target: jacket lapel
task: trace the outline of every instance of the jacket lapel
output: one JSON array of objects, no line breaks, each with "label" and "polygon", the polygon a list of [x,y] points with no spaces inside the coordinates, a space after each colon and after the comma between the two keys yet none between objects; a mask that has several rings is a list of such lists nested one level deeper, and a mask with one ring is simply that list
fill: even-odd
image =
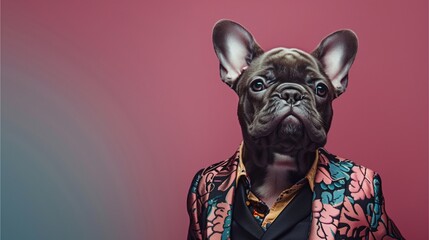
[{"label": "jacket lapel", "polygon": [[[241,228],[239,232],[244,231],[255,239],[259,239],[265,234],[261,227],[256,221],[254,217],[249,210],[245,203],[246,199],[246,193],[243,181],[240,178],[236,192],[234,203],[233,212],[234,210],[233,217],[233,224],[238,224],[233,226],[236,228]],[[244,236],[239,236],[242,238]]]},{"label": "jacket lapel", "polygon": [[315,182],[313,195],[312,212],[312,221],[309,239],[335,239],[335,235],[338,227],[341,209],[343,205],[346,182],[350,181],[350,172],[352,164],[346,161],[341,161],[334,156],[328,153],[324,150],[320,149],[318,169],[315,178]]}]

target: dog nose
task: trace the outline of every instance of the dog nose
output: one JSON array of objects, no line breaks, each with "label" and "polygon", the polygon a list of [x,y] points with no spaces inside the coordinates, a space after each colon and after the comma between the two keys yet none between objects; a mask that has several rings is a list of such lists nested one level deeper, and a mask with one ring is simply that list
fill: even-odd
[{"label": "dog nose", "polygon": [[281,96],[282,94],[282,98],[289,104],[293,105],[297,103],[303,99],[303,95],[299,90],[291,88],[290,88],[283,90]]}]

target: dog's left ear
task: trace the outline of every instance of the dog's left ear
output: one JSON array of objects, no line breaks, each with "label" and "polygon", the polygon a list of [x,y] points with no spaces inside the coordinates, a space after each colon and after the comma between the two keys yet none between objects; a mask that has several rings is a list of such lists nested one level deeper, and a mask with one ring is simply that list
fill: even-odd
[{"label": "dog's left ear", "polygon": [[324,69],[324,71],[330,79],[335,89],[336,97],[342,94],[346,89],[348,82],[348,73],[357,53],[358,43],[357,37],[353,31],[349,30],[342,30],[335,32],[325,38],[313,52],[312,55],[320,61]]}]

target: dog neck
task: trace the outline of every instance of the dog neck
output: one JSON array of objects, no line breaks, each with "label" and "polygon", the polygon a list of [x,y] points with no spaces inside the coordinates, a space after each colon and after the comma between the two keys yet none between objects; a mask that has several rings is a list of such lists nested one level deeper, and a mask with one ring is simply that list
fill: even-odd
[{"label": "dog neck", "polygon": [[300,180],[305,177],[315,159],[315,151],[299,151],[288,153],[278,153],[269,148],[263,149],[256,149],[252,147],[248,147],[244,143],[243,150],[243,162],[251,182],[251,190],[269,206],[271,206],[282,192],[295,184]]}]

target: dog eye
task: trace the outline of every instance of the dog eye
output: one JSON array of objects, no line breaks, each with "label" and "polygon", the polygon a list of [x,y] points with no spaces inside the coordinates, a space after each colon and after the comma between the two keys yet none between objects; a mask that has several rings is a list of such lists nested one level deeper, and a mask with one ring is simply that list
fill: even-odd
[{"label": "dog eye", "polygon": [[265,89],[265,85],[263,80],[261,79],[258,79],[254,80],[251,84],[251,86],[250,86],[253,91],[257,92],[261,91]]},{"label": "dog eye", "polygon": [[316,86],[316,94],[321,97],[325,97],[327,95],[328,91],[328,89],[326,85],[322,83],[318,83]]}]

